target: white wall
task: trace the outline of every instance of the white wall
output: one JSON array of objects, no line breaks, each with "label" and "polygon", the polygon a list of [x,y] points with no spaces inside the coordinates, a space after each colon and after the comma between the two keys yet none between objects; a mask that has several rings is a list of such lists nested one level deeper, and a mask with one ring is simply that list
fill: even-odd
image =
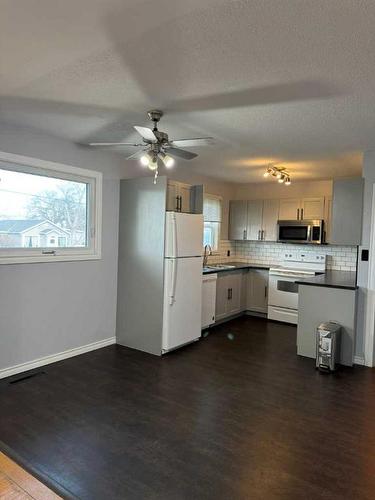
[{"label": "white wall", "polygon": [[124,162],[121,156],[89,150],[66,141],[41,134],[36,131],[11,127],[0,124],[0,150],[13,153],[59,162],[103,172],[103,254],[102,260],[32,264],[0,265],[0,371],[5,368],[111,337],[115,336],[115,324],[117,281],[118,210],[119,200],[119,178],[133,173],[124,169]]}]

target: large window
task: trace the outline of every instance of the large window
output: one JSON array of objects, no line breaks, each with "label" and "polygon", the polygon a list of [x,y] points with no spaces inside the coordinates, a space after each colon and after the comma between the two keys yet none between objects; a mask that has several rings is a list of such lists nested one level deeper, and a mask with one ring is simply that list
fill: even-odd
[{"label": "large window", "polygon": [[101,206],[101,193],[102,175],[99,173],[59,164],[4,153],[0,153],[0,263],[37,262],[56,260],[67,260],[100,258]]},{"label": "large window", "polygon": [[203,245],[210,245],[213,251],[217,251],[219,246],[221,225],[222,211],[222,201],[220,197],[212,195],[204,195],[204,204],[203,208],[204,222],[204,232]]}]

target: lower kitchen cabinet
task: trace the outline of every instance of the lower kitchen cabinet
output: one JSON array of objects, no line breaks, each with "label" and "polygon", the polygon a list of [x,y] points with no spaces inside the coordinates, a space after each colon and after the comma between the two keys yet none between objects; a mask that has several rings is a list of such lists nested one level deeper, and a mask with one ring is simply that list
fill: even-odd
[{"label": "lower kitchen cabinet", "polygon": [[227,273],[223,272],[218,274],[216,293],[216,322],[227,317],[240,313],[242,309],[242,292],[244,275],[243,271],[232,271]]},{"label": "lower kitchen cabinet", "polygon": [[249,269],[247,280],[247,302],[246,306],[247,310],[257,312],[263,313],[267,313],[268,305],[268,277],[269,275],[268,270]]}]

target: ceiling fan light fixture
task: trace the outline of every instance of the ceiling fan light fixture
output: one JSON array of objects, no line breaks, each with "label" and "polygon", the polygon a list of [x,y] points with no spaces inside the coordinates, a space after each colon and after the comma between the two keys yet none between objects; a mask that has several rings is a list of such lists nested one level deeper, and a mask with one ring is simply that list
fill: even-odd
[{"label": "ceiling fan light fixture", "polygon": [[157,170],[158,166],[157,156],[155,154],[151,159],[148,165],[148,168],[152,171],[153,171]]},{"label": "ceiling fan light fixture", "polygon": [[282,175],[278,178],[278,182],[282,184],[283,182],[284,184],[285,179],[283,175]]},{"label": "ceiling fan light fixture", "polygon": [[143,166],[149,166],[150,162],[151,159],[149,154],[145,154],[141,156],[140,161]]},{"label": "ceiling fan light fixture", "polygon": [[291,185],[291,181],[290,177],[287,177],[285,181],[285,185],[287,186]]},{"label": "ceiling fan light fixture", "polygon": [[170,168],[174,166],[175,162],[174,158],[163,152],[161,152],[160,151],[159,156],[163,162],[166,168]]},{"label": "ceiling fan light fixture", "polygon": [[164,164],[166,168],[170,168],[174,166],[175,162],[174,158],[166,154],[163,159]]}]

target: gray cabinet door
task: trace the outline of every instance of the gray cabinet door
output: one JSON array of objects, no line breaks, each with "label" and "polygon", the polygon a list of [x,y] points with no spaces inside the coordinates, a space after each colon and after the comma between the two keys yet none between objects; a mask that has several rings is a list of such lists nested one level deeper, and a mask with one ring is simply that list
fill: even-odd
[{"label": "gray cabinet door", "polygon": [[261,240],[262,221],[263,207],[263,200],[252,200],[247,202],[247,229],[246,240]]},{"label": "gray cabinet door", "polygon": [[242,271],[238,271],[236,272],[231,272],[227,277],[227,284],[229,291],[229,296],[227,304],[227,312],[228,316],[231,315],[237,314],[241,312],[241,300],[242,278]]},{"label": "gray cabinet door", "polygon": [[300,220],[300,198],[289,198],[287,199],[280,199],[279,218],[281,220]]},{"label": "gray cabinet door", "polygon": [[217,322],[227,316],[228,302],[229,297],[228,276],[227,274],[218,273],[216,293],[216,299],[215,318]]},{"label": "gray cabinet door", "polygon": [[247,201],[241,201],[230,201],[229,214],[229,240],[243,240],[247,239],[246,230],[247,232]]},{"label": "gray cabinet door", "polygon": [[279,218],[279,199],[270,199],[268,200],[264,200],[263,205],[262,230],[262,239],[266,241],[277,241],[277,222]]},{"label": "gray cabinet door", "polygon": [[362,237],[362,223],[363,201],[363,179],[359,177],[358,178],[340,179],[334,181],[333,186],[332,216],[331,233],[331,243],[339,245],[360,245]]},{"label": "gray cabinet door", "polygon": [[303,198],[301,201],[301,209],[300,218],[301,220],[322,219],[324,218],[324,197],[315,197],[313,198]]},{"label": "gray cabinet door", "polygon": [[247,309],[251,311],[259,312],[263,313],[267,313],[268,303],[268,276],[269,274],[267,270],[262,270],[250,269],[248,275],[247,300]]}]

